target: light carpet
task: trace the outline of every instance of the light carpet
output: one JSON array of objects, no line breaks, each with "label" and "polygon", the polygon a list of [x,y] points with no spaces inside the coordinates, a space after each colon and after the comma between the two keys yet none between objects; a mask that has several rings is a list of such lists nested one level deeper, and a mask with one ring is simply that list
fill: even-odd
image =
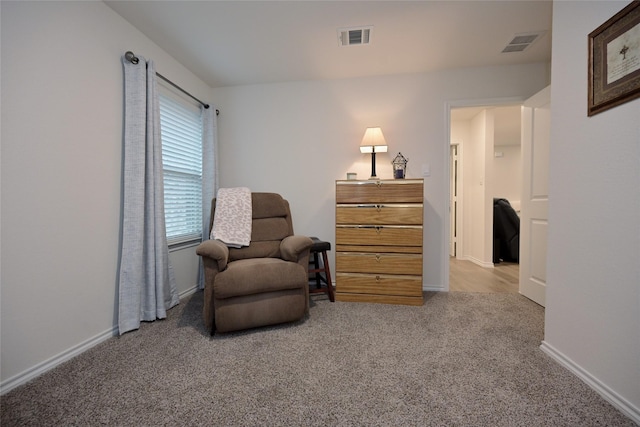
[{"label": "light carpet", "polygon": [[211,337],[203,328],[201,319],[202,293],[198,292],[170,311],[166,320],[143,324],[140,330],[110,339],[1,397],[1,426],[27,425],[132,426],[181,425],[241,426],[631,426],[635,424],[538,348],[543,338],[544,309],[518,294],[426,293],[423,307],[335,302],[314,296],[309,318],[297,323]]}]

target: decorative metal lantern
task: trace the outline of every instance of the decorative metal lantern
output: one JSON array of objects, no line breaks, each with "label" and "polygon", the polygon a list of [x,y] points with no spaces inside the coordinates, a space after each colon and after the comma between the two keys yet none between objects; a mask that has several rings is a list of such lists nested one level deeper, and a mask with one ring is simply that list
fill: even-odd
[{"label": "decorative metal lantern", "polygon": [[405,179],[406,167],[408,160],[399,152],[397,156],[392,160],[394,177],[396,179]]}]

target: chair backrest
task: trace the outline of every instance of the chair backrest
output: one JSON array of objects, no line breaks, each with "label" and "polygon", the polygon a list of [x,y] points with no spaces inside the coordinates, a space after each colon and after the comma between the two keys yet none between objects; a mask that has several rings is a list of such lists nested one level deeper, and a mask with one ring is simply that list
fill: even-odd
[{"label": "chair backrest", "polygon": [[[269,193],[253,192],[252,197],[252,229],[250,246],[241,248],[230,248],[229,255],[230,261],[249,258],[262,258],[267,257],[280,258],[280,243],[284,238],[293,234],[293,228],[289,204],[282,196],[276,193]],[[215,197],[212,201],[210,224],[210,231],[213,225],[216,201]]]}]

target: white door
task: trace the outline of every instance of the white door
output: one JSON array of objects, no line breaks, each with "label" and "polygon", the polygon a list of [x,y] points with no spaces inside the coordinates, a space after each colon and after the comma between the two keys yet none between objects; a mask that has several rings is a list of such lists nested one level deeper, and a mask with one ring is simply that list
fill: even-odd
[{"label": "white door", "polygon": [[550,85],[526,101],[522,108],[522,148],[523,186],[521,206],[520,241],[520,254],[519,293],[545,307],[546,270],[548,219],[548,187],[550,124]]}]

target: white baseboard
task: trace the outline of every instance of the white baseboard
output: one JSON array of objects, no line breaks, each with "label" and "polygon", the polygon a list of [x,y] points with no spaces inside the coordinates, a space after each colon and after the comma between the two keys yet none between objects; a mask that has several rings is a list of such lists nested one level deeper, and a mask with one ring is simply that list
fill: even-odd
[{"label": "white baseboard", "polygon": [[484,268],[494,268],[495,266],[493,262],[485,262],[481,260],[471,257],[467,259],[475,264],[480,266]]},{"label": "white baseboard", "polygon": [[473,263],[484,268],[494,268],[495,264],[492,262],[485,262],[481,260],[471,256],[458,256],[460,257],[456,257],[456,259],[466,261],[472,262]]},{"label": "white baseboard", "polygon": [[179,294],[179,299],[181,300],[188,296],[189,296],[197,292],[198,290],[198,289],[197,285],[189,289],[185,290],[180,293]]},{"label": "white baseboard", "polygon": [[[0,396],[19,386],[37,377],[63,363],[75,357],[110,338],[118,335],[118,326],[114,325],[113,327],[88,339],[85,341],[62,352],[4,381],[0,385]],[[178,294],[181,300],[186,297],[194,293],[198,290],[197,285]]]},{"label": "white baseboard", "polygon": [[22,385],[48,371],[112,337],[117,335],[117,325],[101,333],[46,360],[4,381],[0,385],[0,396],[19,386]]},{"label": "white baseboard", "polygon": [[611,404],[627,416],[632,419],[635,423],[640,424],[640,409],[614,391],[569,358],[545,341],[543,341],[540,347],[540,349],[574,374]]}]

